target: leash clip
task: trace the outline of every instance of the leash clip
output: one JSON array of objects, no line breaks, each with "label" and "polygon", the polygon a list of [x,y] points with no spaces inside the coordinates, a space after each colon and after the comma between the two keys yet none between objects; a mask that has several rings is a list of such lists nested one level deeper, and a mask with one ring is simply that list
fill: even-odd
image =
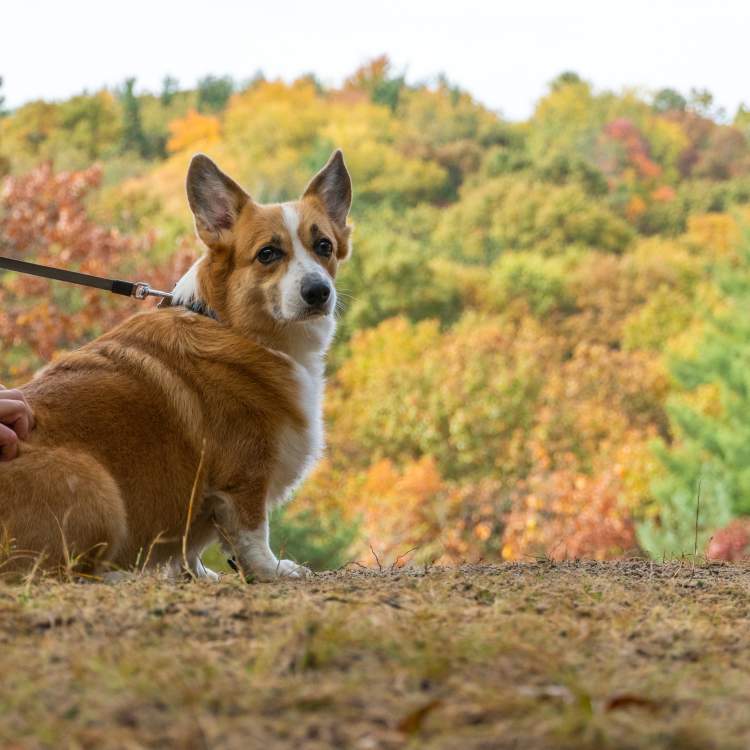
[{"label": "leash clip", "polygon": [[133,286],[132,296],[139,300],[144,300],[149,296],[153,296],[167,299],[172,297],[171,293],[161,291],[152,289],[148,283],[144,282],[135,282]]}]

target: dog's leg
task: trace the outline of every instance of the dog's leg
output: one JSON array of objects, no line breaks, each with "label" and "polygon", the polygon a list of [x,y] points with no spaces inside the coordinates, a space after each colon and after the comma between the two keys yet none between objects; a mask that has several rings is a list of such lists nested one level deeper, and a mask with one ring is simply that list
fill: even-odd
[{"label": "dog's leg", "polygon": [[[92,456],[72,448],[62,447],[52,449],[30,445],[25,447],[23,454],[12,462],[0,464],[0,539],[4,536],[13,541],[13,549],[8,548],[8,560],[0,559],[0,570],[3,574],[32,569],[38,564],[45,569],[72,576],[83,573],[89,575],[119,567],[118,555],[127,542],[128,533],[127,516],[119,488],[109,472]],[[4,548],[0,554],[5,557]]]},{"label": "dog's leg", "polygon": [[239,533],[237,551],[241,565],[255,576],[264,580],[268,580],[278,577],[303,578],[309,575],[310,570],[289,559],[278,559],[270,548],[269,539],[269,524],[266,516],[255,529],[245,529]]},{"label": "dog's leg", "polygon": [[265,498],[259,502],[256,493],[233,492],[232,494],[222,493],[225,502],[222,510],[217,512],[217,520],[224,550],[231,555],[235,555],[242,570],[260,580],[271,580],[279,577],[304,578],[312,573],[309,569],[291,560],[279,560],[270,548],[269,539],[269,526]]}]

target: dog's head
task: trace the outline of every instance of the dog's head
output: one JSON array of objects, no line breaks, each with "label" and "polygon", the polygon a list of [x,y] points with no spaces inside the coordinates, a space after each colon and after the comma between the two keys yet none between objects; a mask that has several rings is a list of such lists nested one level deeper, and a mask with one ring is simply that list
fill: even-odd
[{"label": "dog's head", "polygon": [[225,174],[205,154],[193,157],[187,176],[187,193],[198,235],[209,251],[178,284],[174,293],[173,304],[185,304],[191,297],[208,305],[226,322],[243,330],[254,331],[332,318],[336,302],[335,278],[338,265],[351,253],[350,227],[346,223],[352,196],[351,181],[341,151],[336,150],[319,173],[315,175],[298,201],[271,205],[258,204],[233,180]]}]

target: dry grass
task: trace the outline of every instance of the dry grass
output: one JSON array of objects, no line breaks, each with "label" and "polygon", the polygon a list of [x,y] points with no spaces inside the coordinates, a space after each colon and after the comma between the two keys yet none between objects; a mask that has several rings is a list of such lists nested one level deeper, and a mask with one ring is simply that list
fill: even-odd
[{"label": "dry grass", "polygon": [[111,585],[39,582],[29,588],[0,585],[0,746],[57,748],[332,748],[742,748],[750,746],[750,596],[750,567],[632,564],[550,563],[375,573],[361,571],[319,575],[309,581],[246,585],[233,575],[216,584],[200,582],[168,583],[151,576]]}]

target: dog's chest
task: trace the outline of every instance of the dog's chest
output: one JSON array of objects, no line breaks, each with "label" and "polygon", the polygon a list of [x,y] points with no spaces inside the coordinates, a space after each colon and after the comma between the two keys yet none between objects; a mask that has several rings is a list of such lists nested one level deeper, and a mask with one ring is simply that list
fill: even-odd
[{"label": "dog's chest", "polygon": [[296,373],[299,385],[299,407],[305,418],[305,427],[286,425],[281,428],[279,432],[275,466],[272,472],[269,488],[269,501],[276,503],[284,502],[307,475],[322,454],[324,443],[324,432],[322,414],[322,406],[324,383],[322,367],[306,368],[300,365],[295,365]]}]

